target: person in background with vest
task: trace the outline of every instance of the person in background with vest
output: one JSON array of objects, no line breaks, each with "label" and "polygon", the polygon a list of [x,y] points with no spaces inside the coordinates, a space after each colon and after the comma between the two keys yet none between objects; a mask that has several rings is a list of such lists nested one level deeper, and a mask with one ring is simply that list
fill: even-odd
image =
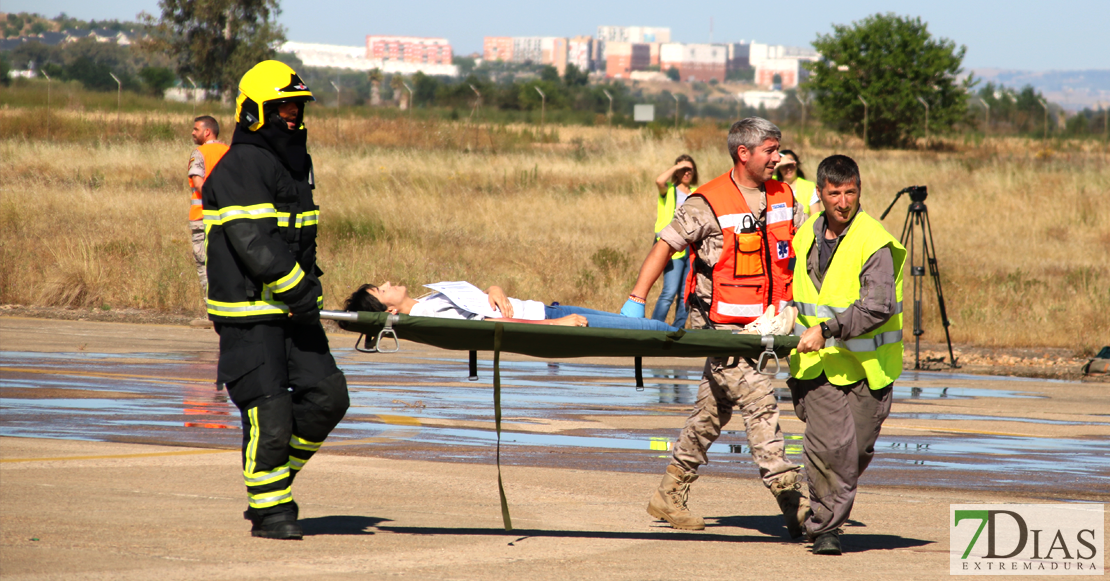
[{"label": "person in background with vest", "polygon": [[780,151],[782,158],[776,169],[774,178],[791,186],[797,201],[802,207],[807,216],[821,211],[821,206],[817,196],[815,183],[806,179],[801,167],[801,160],[794,151],[785,149]]},{"label": "person in background with vest", "polygon": [[861,181],[858,165],[848,156],[834,155],[823,160],[817,169],[817,185],[823,212],[807,220],[793,240],[796,261],[794,299],[799,314],[796,333],[802,337],[790,357],[791,377],[788,381],[798,418],[806,423],[803,444],[812,511],[805,523],[806,536],[813,542],[813,554],[841,555],[839,529],[849,518],[859,478],[874,456],[874,445],[891,406],[892,385],[902,371],[902,274],[907,251],[884,228],[881,223],[860,209]]},{"label": "person in background with vest", "polygon": [[[657,218],[654,229],[657,241],[659,232],[674,220],[675,212],[696,189],[698,182],[698,174],[696,164],[691,156],[684,154],[677,157],[674,165],[656,178],[656,184],[659,191]],[[665,323],[672,303],[677,303],[675,308],[674,327],[683,328],[687,318],[687,309],[684,298],[685,283],[688,267],[687,252],[683,250],[672,255],[663,272],[663,287],[655,305],[651,318]]]},{"label": "person in background with vest", "polygon": [[323,300],[316,258],[316,242],[319,211],[313,200],[314,178],[312,161],[306,150],[307,133],[303,121],[305,103],[315,98],[291,67],[270,59],[254,66],[240,80],[232,145],[203,185],[208,277],[208,313],[221,339],[216,381],[225,384],[229,396],[240,410],[244,434],[242,452],[243,475],[249,503],[244,517],[252,522],[251,536],[280,539],[301,539],[303,534],[291,487],[295,478],[344,416],[350,404],[346,380],[333,359],[319,315]]},{"label": "person in background with vest", "polygon": [[[769,307],[777,313],[791,301],[791,239],[805,216],[788,186],[770,179],[780,157],[778,149],[782,133],[772,122],[753,116],[734,123],[726,140],[735,167],[699,188],[675,213],[673,221],[659,232],[659,239],[644,262],[637,281],[621,313],[627,316],[644,317],[644,298],[675,252],[690,248],[692,264],[685,297],[690,305],[690,327],[738,330],[760,317]],[[680,529],[703,530],[704,519],[691,513],[686,504],[690,485],[698,478],[697,468],[708,461],[706,452],[732,417],[734,406],[739,406],[752,453],[763,481],[775,497],[792,537],[801,537],[801,524],[808,507],[798,466],[786,460],[777,404],[769,377],[757,373],[752,360],[741,358],[730,365],[729,358],[707,358],[694,409],[674,447],[672,458],[660,485],[648,504],[648,513]]]},{"label": "person in background with vest", "polygon": [[197,147],[192,153],[189,159],[187,178],[191,191],[191,203],[189,213],[189,220],[193,252],[203,298],[207,293],[207,279],[205,262],[203,210],[201,192],[204,182],[212,170],[228,149],[228,146],[218,140],[220,130],[218,122],[214,117],[205,115],[195,118],[191,136]]}]

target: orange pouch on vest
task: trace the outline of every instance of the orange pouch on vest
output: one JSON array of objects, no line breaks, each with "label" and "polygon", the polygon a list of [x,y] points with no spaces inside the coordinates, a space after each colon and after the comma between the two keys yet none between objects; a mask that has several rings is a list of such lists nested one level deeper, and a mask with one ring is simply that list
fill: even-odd
[{"label": "orange pouch on vest", "polygon": [[735,277],[764,275],[762,244],[762,235],[757,231],[752,233],[738,233],[734,236],[736,241],[735,256]]}]

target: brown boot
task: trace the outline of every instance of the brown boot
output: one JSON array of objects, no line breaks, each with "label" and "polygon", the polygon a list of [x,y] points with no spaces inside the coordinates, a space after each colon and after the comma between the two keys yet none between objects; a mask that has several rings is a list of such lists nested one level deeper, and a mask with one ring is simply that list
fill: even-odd
[{"label": "brown boot", "polygon": [[669,465],[659,487],[650,500],[647,511],[651,516],[669,522],[675,529],[696,530],[702,530],[706,527],[703,519],[691,513],[686,506],[690,486],[699,476],[695,473],[685,473],[677,466]]},{"label": "brown boot", "polygon": [[786,525],[791,538],[800,538],[804,533],[804,523],[810,510],[810,505],[807,496],[808,491],[804,481],[798,470],[787,473],[772,483],[770,488],[783,514]]}]

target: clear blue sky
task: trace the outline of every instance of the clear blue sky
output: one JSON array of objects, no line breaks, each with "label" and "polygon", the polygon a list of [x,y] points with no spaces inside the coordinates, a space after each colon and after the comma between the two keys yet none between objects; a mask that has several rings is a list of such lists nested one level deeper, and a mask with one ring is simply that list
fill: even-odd
[{"label": "clear blue sky", "polygon": [[[755,3],[715,0],[694,3],[626,0],[597,1],[563,0],[543,4],[505,0],[408,2],[359,2],[352,0],[320,0],[309,2],[286,2],[280,19],[290,40],[361,46],[367,34],[389,34],[448,37],[458,55],[481,50],[482,36],[554,36],[593,35],[598,25],[670,26],[675,42],[707,42],[712,16],[714,41],[746,40],[800,46],[808,45],[817,34],[830,32],[832,23],[846,24],[878,11],[923,17],[934,36],[946,37],[968,47],[964,68],[1001,68],[1026,70],[1110,69],[1110,0],[1074,0],[1058,4],[1032,0],[986,1],[976,0],[855,0],[851,2],[800,0]],[[157,0],[4,0],[0,10],[7,12],[34,11],[51,18],[61,12],[83,19],[132,19],[142,10],[157,14]]]}]

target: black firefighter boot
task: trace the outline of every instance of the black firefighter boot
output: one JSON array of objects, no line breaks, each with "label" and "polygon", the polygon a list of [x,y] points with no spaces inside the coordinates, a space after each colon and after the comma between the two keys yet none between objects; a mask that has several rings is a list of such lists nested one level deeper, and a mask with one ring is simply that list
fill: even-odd
[{"label": "black firefighter boot", "polygon": [[262,516],[250,516],[249,518],[253,524],[251,534],[254,537],[287,540],[301,540],[303,536],[303,531],[297,520],[297,511],[293,510]]}]

